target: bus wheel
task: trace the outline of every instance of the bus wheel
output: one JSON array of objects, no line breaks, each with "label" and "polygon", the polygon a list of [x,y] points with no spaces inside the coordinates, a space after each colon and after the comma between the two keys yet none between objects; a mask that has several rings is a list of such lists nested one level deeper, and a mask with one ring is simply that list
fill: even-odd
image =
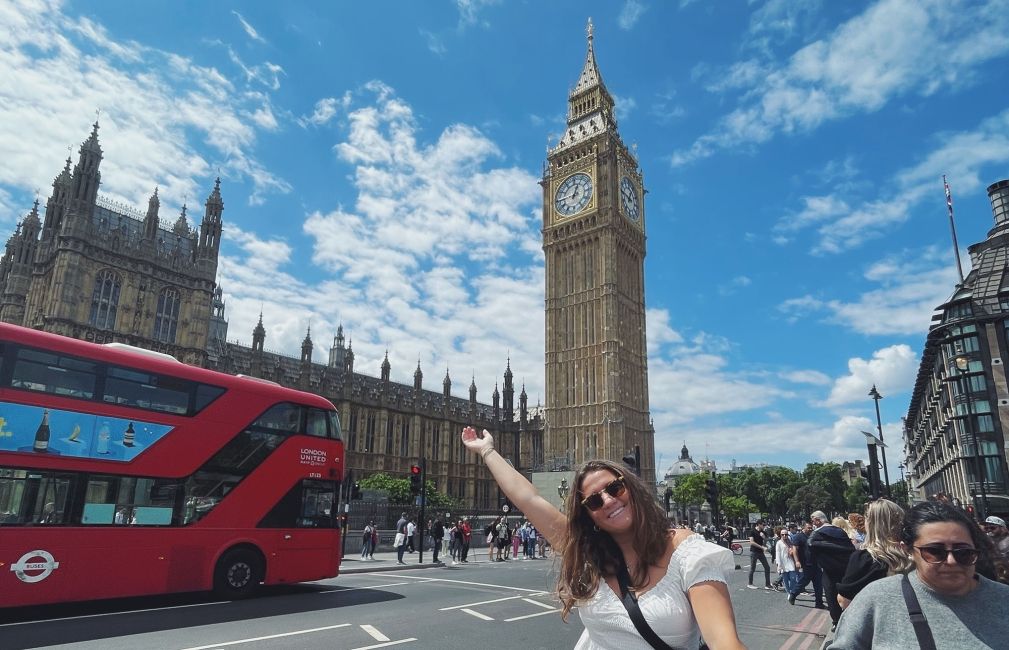
[{"label": "bus wheel", "polygon": [[239,599],[248,597],[254,593],[263,577],[263,563],[258,554],[249,549],[238,548],[225,553],[217,563],[214,576],[214,592],[219,597],[229,599]]}]

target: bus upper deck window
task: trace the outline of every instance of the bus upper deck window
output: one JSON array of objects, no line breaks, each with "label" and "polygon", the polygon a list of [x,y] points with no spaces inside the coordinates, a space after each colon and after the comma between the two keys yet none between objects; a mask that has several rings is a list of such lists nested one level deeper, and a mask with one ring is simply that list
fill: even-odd
[{"label": "bus upper deck window", "polygon": [[338,440],[343,438],[338,414],[334,411],[328,411],[327,415],[330,422],[329,431],[331,437]]},{"label": "bus upper deck window", "polygon": [[89,399],[94,397],[96,378],[96,364],[84,360],[28,348],[19,348],[10,383],[12,387],[65,396]]},{"label": "bus upper deck window", "polygon": [[320,409],[308,409],[306,432],[310,435],[320,437],[327,437],[328,433],[327,429],[328,425],[326,412]]}]

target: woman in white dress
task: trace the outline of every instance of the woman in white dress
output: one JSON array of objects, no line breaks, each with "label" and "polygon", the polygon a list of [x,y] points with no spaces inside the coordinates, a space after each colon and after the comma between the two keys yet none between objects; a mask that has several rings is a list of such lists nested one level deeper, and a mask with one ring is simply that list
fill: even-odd
[{"label": "woman in white dress", "polygon": [[544,536],[558,554],[561,563],[557,586],[564,620],[576,606],[585,629],[574,650],[649,650],[653,647],[637,631],[620,598],[620,589],[616,575],[625,562],[631,587],[646,622],[662,641],[675,648],[697,649],[701,635],[712,650],[744,648],[738,637],[724,571],[735,568],[730,550],[705,542],[703,537],[685,529],[671,530],[652,490],[624,467],[605,460],[591,460],[578,469],[563,513],[541,497],[530,483],[494,450],[492,434],[485,430],[480,435],[470,426],[461,432],[464,445],[483,458],[500,488]]}]

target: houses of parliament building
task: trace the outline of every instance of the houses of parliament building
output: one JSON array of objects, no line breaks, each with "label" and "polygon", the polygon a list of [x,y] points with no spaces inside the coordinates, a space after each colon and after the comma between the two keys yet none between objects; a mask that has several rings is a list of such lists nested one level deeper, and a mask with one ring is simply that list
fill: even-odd
[{"label": "houses of parliament building", "polygon": [[419,362],[410,385],[391,381],[387,355],[376,377],[356,371],[352,347],[340,326],[325,357],[318,359],[309,329],[298,358],[265,351],[267,332],[262,313],[252,332],[252,347],[229,342],[223,290],[216,281],[224,211],[220,178],[213,183],[198,228],[191,228],[186,205],[174,221],[162,219],[157,189],[143,212],[99,195],[102,156],[97,121],[81,146],[76,164],[69,158],[56,177],[42,213],[38,200],[11,235],[0,263],[0,320],[97,343],[121,342],[169,354],[183,362],[233,374],[244,374],[322,395],[337,407],[344,430],[348,468],[355,478],[378,472],[405,475],[418,458],[426,457],[428,475],[440,491],[460,500],[468,510],[497,508],[501,495],[482,462],[459,443],[459,432],[466,424],[492,431],[499,449],[522,472],[569,468],[593,456],[618,459],[637,448],[643,477],[654,484],[653,435],[648,410],[643,281],[644,217],[642,175],[617,132],[613,101],[597,71],[590,23],[587,58],[580,78],[569,96],[567,133],[549,153],[543,176],[544,249],[546,256],[546,406],[531,412],[523,385],[516,404],[512,369],[506,360],[501,390],[495,385],[490,404],[478,402],[474,378],[467,399],[452,397],[448,370],[439,390],[427,390]]}]

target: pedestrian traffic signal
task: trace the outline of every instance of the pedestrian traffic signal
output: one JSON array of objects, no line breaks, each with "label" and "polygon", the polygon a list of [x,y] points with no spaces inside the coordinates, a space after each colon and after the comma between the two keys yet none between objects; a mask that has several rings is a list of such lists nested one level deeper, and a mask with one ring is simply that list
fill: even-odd
[{"label": "pedestrian traffic signal", "polygon": [[710,478],[706,480],[705,489],[705,499],[709,504],[714,505],[717,499],[718,493],[717,483],[715,479]]},{"label": "pedestrian traffic signal", "polygon": [[360,486],[358,482],[354,482],[352,486],[351,493],[351,500],[358,500],[362,498]]},{"label": "pedestrian traffic signal", "polygon": [[422,471],[420,465],[411,465],[410,470],[410,489],[411,495],[416,496],[422,492]]}]

